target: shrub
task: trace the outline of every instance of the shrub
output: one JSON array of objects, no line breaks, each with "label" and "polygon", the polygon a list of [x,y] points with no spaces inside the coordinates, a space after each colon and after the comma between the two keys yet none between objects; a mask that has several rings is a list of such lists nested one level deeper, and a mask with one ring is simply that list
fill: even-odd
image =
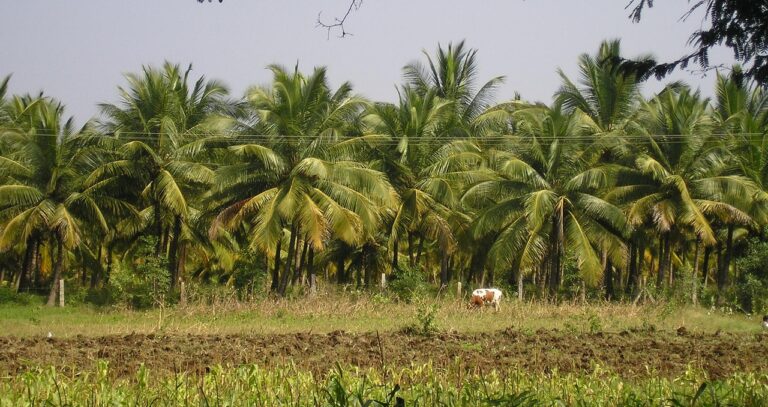
[{"label": "shrub", "polygon": [[232,271],[233,283],[240,299],[244,299],[256,293],[263,292],[269,283],[269,273],[266,267],[263,256],[253,252],[249,251],[244,253],[235,263]]},{"label": "shrub", "polygon": [[763,313],[768,311],[768,241],[760,237],[753,237],[746,242],[745,251],[734,260],[735,267],[739,272],[739,277],[735,284],[734,291],[735,298],[738,303],[739,308],[749,313]]},{"label": "shrub", "polygon": [[168,262],[165,257],[153,255],[156,237],[141,237],[138,243],[134,257],[135,261],[131,264],[116,263],[108,288],[98,294],[102,296],[101,300],[123,302],[135,309],[144,309],[152,307],[159,303],[164,304],[169,300],[170,276],[168,270]]},{"label": "shrub", "polygon": [[427,282],[424,274],[418,269],[414,269],[405,267],[395,272],[388,283],[387,289],[399,300],[410,303],[417,298],[423,297],[430,292],[431,287]]},{"label": "shrub", "polygon": [[13,288],[4,286],[0,286],[0,304],[9,304],[28,305],[41,302],[41,297],[32,294],[26,293],[17,293]]},{"label": "shrub", "polygon": [[761,314],[768,312],[768,287],[764,281],[753,275],[745,275],[738,284],[736,292],[740,306],[746,312]]},{"label": "shrub", "polygon": [[422,304],[418,306],[415,316],[415,321],[413,324],[406,326],[403,330],[404,333],[427,336],[431,336],[439,331],[437,324],[437,317],[438,305],[433,303],[432,305]]}]

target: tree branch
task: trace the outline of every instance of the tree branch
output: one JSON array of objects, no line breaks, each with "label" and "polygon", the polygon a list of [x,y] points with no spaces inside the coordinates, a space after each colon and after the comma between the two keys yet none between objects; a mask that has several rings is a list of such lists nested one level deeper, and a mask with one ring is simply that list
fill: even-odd
[{"label": "tree branch", "polygon": [[329,39],[331,30],[338,29],[340,32],[339,38],[343,38],[349,35],[354,35],[345,29],[344,25],[347,19],[352,12],[358,10],[361,6],[364,0],[351,0],[348,8],[345,14],[341,18],[335,17],[333,23],[327,23],[322,21],[321,16],[322,12],[318,13],[317,23],[317,27],[325,28]]},{"label": "tree branch", "polygon": [[[324,22],[321,17],[322,11],[318,13],[317,21],[316,22],[317,26],[327,30],[328,39],[330,36],[330,32],[335,29],[340,30],[339,38],[354,35],[346,30],[344,24],[352,12],[357,10],[362,6],[363,0],[350,0],[349,6],[345,14],[341,18],[335,17],[333,23]],[[206,0],[197,0],[198,3],[204,3]],[[214,0],[207,0],[210,4]],[[224,0],[218,0],[220,4]]]}]

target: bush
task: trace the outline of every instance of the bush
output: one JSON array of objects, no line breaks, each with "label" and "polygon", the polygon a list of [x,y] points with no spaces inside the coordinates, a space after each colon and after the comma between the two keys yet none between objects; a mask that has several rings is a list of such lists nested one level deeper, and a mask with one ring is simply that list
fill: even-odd
[{"label": "bush", "polygon": [[736,289],[736,293],[741,308],[746,312],[758,314],[763,314],[768,313],[768,287],[764,281],[755,276],[750,274],[743,277]]},{"label": "bush", "polygon": [[768,309],[768,242],[759,237],[749,238],[746,244],[746,251],[735,259],[735,267],[739,272],[739,278],[736,282],[734,289],[734,293],[739,306],[744,311],[750,313],[765,313]]},{"label": "bush", "polygon": [[106,302],[123,302],[135,309],[144,309],[153,307],[159,303],[164,304],[171,300],[169,296],[170,286],[170,276],[168,270],[168,262],[166,258],[154,255],[155,237],[141,237],[134,256],[136,260],[134,264],[115,264],[115,268],[108,287],[104,291],[94,292],[94,299]]},{"label": "bush", "polygon": [[405,267],[395,272],[388,283],[387,289],[399,300],[410,303],[417,298],[423,297],[429,293],[432,287],[428,284],[424,275],[420,270]]},{"label": "bush", "polygon": [[17,293],[13,288],[4,286],[0,286],[0,304],[9,304],[28,305],[37,303],[41,303],[41,297],[32,294],[26,293]]},{"label": "bush", "polygon": [[437,304],[426,305],[428,304],[422,304],[418,306],[415,316],[415,323],[407,326],[403,329],[403,333],[426,336],[430,336],[440,331],[437,325],[437,314],[438,308]]},{"label": "bush", "polygon": [[240,300],[250,297],[255,293],[263,292],[268,284],[270,276],[265,263],[263,256],[250,251],[243,254],[235,263],[232,271],[234,287],[237,291]]}]

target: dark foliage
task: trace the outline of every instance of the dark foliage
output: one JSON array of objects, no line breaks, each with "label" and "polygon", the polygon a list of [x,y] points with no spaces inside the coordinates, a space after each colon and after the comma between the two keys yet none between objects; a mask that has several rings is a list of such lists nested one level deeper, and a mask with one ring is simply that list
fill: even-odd
[{"label": "dark foliage", "polygon": [[[644,72],[647,77],[653,75],[660,79],[678,68],[685,68],[692,62],[697,63],[703,68],[710,68],[709,52],[713,47],[723,45],[728,47],[733,51],[735,59],[747,65],[746,75],[752,78],[762,86],[768,85],[768,0],[698,0],[692,2],[689,10],[683,16],[683,20],[700,8],[705,8],[708,24],[693,33],[688,42],[696,48],[693,52],[674,61],[662,63],[642,63],[633,65]],[[644,8],[652,8],[655,0],[631,0],[627,7],[633,9],[629,17],[635,22],[640,22]]]}]

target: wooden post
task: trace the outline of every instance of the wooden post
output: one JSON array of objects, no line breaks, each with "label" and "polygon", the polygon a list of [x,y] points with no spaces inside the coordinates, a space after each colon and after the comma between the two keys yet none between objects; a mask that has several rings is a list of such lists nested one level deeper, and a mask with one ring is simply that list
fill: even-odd
[{"label": "wooden post", "polygon": [[459,282],[457,282],[457,297],[460,298],[461,298],[462,294],[462,284],[459,280]]},{"label": "wooden post", "polygon": [[64,281],[64,279],[60,279],[59,282],[59,305],[60,307],[64,307],[65,303]]},{"label": "wooden post", "polygon": [[180,301],[179,301],[181,306],[186,306],[186,297],[185,282],[182,280],[179,285],[180,289]]},{"label": "wooden post", "polygon": [[382,289],[385,289],[386,287],[386,275],[385,273],[381,273],[381,282],[380,284]]}]

